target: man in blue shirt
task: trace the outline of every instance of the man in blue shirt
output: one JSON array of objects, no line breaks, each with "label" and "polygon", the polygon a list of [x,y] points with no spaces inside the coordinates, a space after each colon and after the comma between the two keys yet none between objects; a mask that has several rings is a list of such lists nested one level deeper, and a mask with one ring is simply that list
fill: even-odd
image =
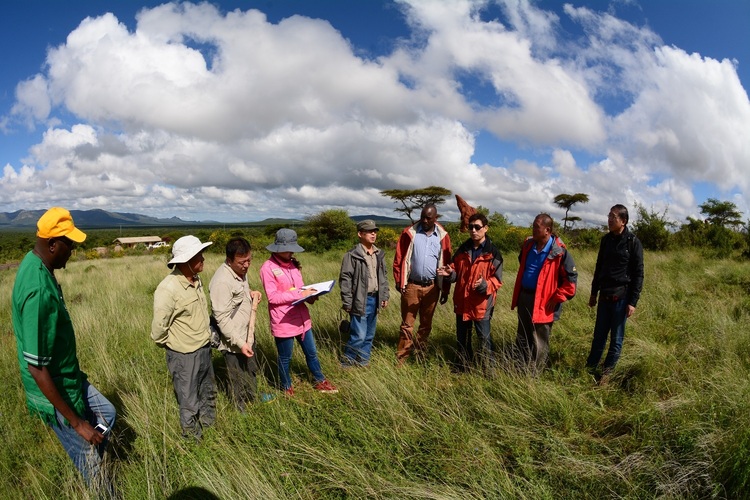
[{"label": "man in blue shirt", "polygon": [[577,271],[573,260],[562,241],[552,233],[553,219],[547,214],[539,214],[534,220],[531,237],[524,242],[519,257],[520,264],[514,290],[511,309],[517,308],[518,320],[516,344],[522,363],[534,374],[540,373],[546,366],[549,349],[549,340],[553,322],[559,318],[563,302],[571,299],[576,293]]},{"label": "man in blue shirt", "polygon": [[[402,319],[399,342],[397,350],[397,362],[402,365],[413,351],[422,352],[426,346],[427,339],[431,331],[432,320],[438,301],[443,304],[447,301],[450,288],[450,282],[437,275],[437,270],[450,262],[452,252],[450,238],[446,230],[437,221],[438,216],[435,204],[428,204],[421,211],[420,221],[404,230],[401,235],[397,247],[393,265],[394,277],[397,291],[401,294],[401,311]],[[419,316],[419,327],[415,338],[412,332],[417,316]]]}]

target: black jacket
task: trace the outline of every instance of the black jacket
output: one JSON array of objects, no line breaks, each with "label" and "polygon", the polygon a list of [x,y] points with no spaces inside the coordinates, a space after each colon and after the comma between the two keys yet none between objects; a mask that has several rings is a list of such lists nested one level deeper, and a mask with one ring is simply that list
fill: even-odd
[{"label": "black jacket", "polygon": [[600,292],[604,295],[619,295],[625,293],[628,299],[628,304],[636,307],[642,289],[644,276],[643,249],[642,245],[638,238],[626,226],[621,234],[615,235],[610,232],[602,237],[591,287],[591,294],[595,295]]}]

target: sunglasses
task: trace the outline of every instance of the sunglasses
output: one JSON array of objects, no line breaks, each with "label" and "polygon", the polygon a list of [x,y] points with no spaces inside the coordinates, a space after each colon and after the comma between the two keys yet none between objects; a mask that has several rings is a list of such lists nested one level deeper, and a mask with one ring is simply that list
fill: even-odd
[{"label": "sunglasses", "polygon": [[484,225],[474,224],[470,224],[468,227],[469,230],[479,231],[480,230],[484,227],[485,227]]}]

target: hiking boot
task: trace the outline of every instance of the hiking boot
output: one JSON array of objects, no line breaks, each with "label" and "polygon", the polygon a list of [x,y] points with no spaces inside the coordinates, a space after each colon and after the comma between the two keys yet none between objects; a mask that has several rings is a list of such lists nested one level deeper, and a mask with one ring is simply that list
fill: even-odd
[{"label": "hiking boot", "polygon": [[339,393],[338,389],[327,380],[324,380],[314,385],[314,389],[322,393]]}]

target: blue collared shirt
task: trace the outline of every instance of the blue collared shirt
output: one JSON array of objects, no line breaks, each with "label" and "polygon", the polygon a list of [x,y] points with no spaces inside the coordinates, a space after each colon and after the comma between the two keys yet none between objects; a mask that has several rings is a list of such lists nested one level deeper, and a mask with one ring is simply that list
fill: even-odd
[{"label": "blue collared shirt", "polygon": [[434,228],[432,234],[428,236],[420,223],[418,227],[414,238],[413,245],[411,272],[408,279],[419,282],[429,281],[435,279],[441,249],[440,244],[440,237],[438,233],[437,227]]},{"label": "blue collared shirt", "polygon": [[485,245],[487,240],[486,239],[476,248],[475,249],[472,245],[471,252],[471,262],[474,262],[476,259],[478,257],[483,253]]},{"label": "blue collared shirt", "polygon": [[522,278],[522,287],[528,289],[535,289],[537,286],[538,277],[543,264],[551,249],[553,237],[551,236],[542,250],[538,251],[534,242],[526,257],[525,266]]}]

